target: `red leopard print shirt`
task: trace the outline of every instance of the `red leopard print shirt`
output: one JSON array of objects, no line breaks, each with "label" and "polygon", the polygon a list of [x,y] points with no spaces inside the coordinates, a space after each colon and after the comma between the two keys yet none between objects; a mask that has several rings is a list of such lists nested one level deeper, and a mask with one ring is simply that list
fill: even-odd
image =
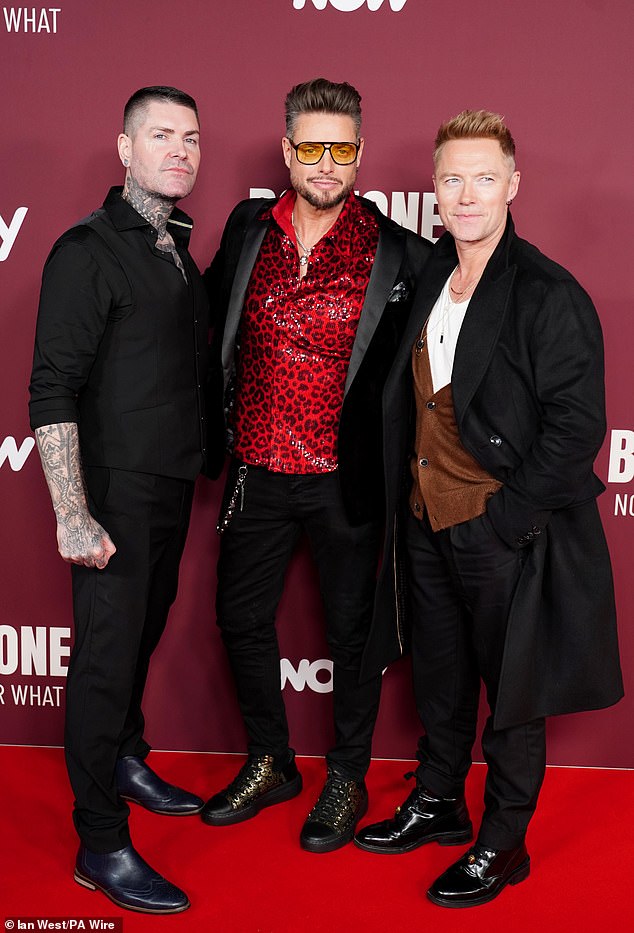
[{"label": "red leopard print shirt", "polygon": [[235,440],[234,454],[246,463],[263,466],[274,472],[302,474],[330,472],[337,468],[337,433],[348,366],[378,241],[378,220],[351,194],[347,200],[336,222],[311,252],[307,274],[300,280],[298,255],[291,217],[296,192],[290,190],[262,218],[263,222],[273,221],[263,241],[248,287],[240,327],[235,408],[232,417]]}]

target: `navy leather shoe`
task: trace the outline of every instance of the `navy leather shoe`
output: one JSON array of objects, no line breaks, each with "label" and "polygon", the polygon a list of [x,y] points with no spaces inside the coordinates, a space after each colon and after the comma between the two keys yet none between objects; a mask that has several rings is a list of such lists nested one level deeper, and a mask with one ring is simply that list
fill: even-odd
[{"label": "navy leather shoe", "polygon": [[507,884],[514,885],[526,879],[530,872],[530,858],[524,845],[508,850],[495,850],[476,844],[464,856],[451,866],[436,880],[427,893],[428,898],[437,905],[446,907],[463,908],[483,904],[497,897]]},{"label": "navy leather shoe", "polygon": [[163,914],[177,913],[186,910],[190,905],[187,895],[160,875],[146,863],[131,845],[110,853],[101,854],[90,852],[82,843],[78,852],[74,874],[74,879],[81,885],[92,890],[99,890],[118,906],[127,909],[144,913]]},{"label": "navy leather shoe", "polygon": [[184,816],[196,814],[202,809],[204,802],[201,798],[163,780],[141,758],[134,756],[126,756],[117,761],[115,774],[118,792],[122,798],[136,803],[151,811],[159,814]]}]

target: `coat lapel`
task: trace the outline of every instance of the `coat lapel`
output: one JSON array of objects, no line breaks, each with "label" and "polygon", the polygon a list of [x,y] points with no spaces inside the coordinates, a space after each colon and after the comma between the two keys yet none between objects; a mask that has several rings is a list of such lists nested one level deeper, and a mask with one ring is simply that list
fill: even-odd
[{"label": "coat lapel", "polygon": [[402,376],[410,365],[412,346],[414,342],[418,337],[424,324],[429,316],[447,278],[456,264],[455,254],[451,256],[442,256],[432,257],[425,267],[424,271],[404,333],[385,387],[386,397],[389,397],[392,384],[399,383]]},{"label": "coat lapel", "polygon": [[344,396],[348,391],[357,373],[383,313],[388,303],[388,297],[396,281],[403,257],[404,237],[401,233],[388,230],[381,225],[379,231],[379,237],[376,254],[367,288],[348,368]]},{"label": "coat lapel", "polygon": [[253,268],[263,240],[269,225],[256,217],[251,223],[246,233],[238,261],[229,300],[225,327],[222,344],[222,366],[226,385],[232,369],[236,336],[245,298],[246,292]]},{"label": "coat lapel", "polygon": [[461,424],[465,412],[486,372],[502,326],[517,268],[509,262],[509,248],[513,240],[514,228],[509,216],[506,230],[487,265],[469,304],[457,343],[452,374],[452,393],[457,424]]}]

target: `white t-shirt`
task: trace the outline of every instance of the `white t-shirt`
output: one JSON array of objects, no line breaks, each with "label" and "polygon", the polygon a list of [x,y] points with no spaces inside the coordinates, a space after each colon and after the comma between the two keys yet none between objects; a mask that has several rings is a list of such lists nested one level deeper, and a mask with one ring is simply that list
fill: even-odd
[{"label": "white t-shirt", "polygon": [[449,284],[453,271],[445,284],[434,306],[427,322],[427,345],[434,391],[435,393],[451,382],[451,378],[457,342],[470,299],[457,303],[453,302],[450,295]]}]

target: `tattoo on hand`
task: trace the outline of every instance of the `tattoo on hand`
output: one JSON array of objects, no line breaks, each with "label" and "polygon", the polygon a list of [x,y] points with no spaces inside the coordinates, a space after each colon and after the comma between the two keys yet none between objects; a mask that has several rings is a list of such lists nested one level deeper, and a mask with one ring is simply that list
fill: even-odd
[{"label": "tattoo on hand", "polygon": [[69,562],[104,568],[115,549],[107,533],[89,512],[86,497],[86,492],[81,463],[77,425],[73,423],[61,423],[37,428],[35,432],[37,445],[58,525],[58,545],[61,556]]}]

